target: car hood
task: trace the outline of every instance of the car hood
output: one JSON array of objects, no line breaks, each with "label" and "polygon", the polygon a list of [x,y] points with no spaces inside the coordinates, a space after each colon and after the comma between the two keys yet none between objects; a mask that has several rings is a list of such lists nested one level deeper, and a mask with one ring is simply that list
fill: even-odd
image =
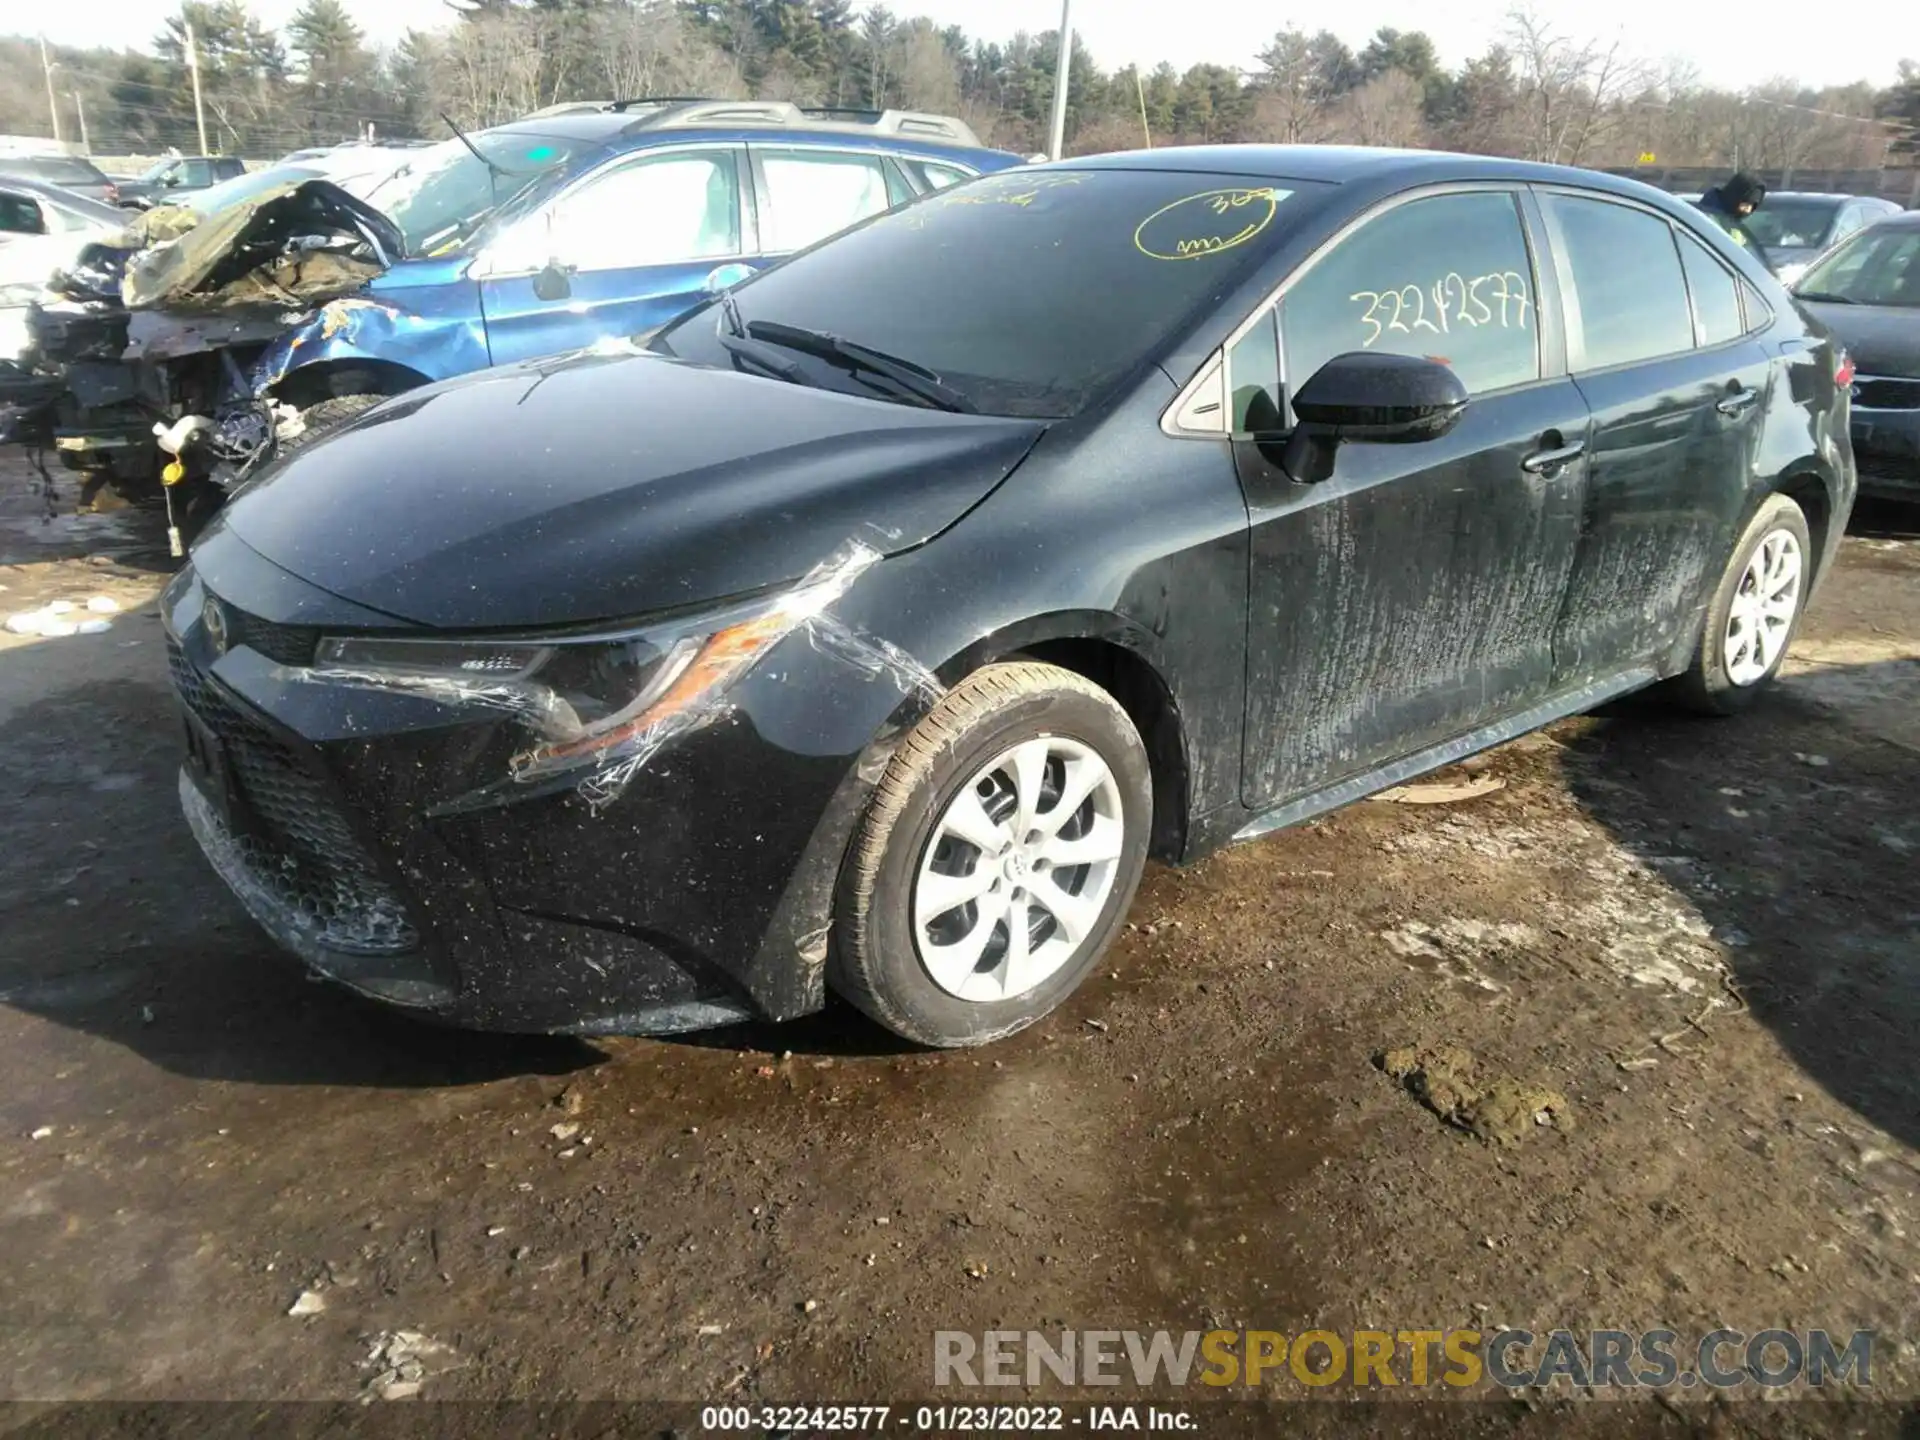
[{"label": "car hood", "polygon": [[336,185],[298,173],[209,214],[187,206],[164,206],[140,214],[117,243],[133,251],[120,286],[121,301],[130,309],[163,307],[207,308],[266,303],[286,308],[289,301],[314,303],[357,289],[403,254],[403,237],[389,218]]},{"label": "car hood", "polygon": [[1920,308],[1839,304],[1805,300],[1798,302],[1831,332],[1852,358],[1859,373],[1878,376],[1920,378]]},{"label": "car hood", "polygon": [[588,352],[488,371],[407,393],[267,471],[239,493],[216,524],[274,563],[333,594],[401,619],[438,628],[521,628],[625,619],[734,596],[797,578],[855,534],[892,554],[930,539],[986,496],[1019,464],[1046,426],[1044,422],[949,414],[707,368],[626,348],[620,353]]}]

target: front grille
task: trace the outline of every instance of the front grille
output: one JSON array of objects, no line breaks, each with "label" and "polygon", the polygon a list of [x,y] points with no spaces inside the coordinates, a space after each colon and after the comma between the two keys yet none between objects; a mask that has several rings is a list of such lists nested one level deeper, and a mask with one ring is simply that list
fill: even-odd
[{"label": "front grille", "polygon": [[175,642],[169,639],[168,658],[173,683],[182,701],[220,740],[238,797],[255,824],[237,826],[230,839],[260,899],[272,907],[286,926],[327,949],[362,955],[404,954],[418,948],[419,938],[401,895],[382,879],[377,865],[334,802],[326,782],[307,767],[289,747],[231,703],[190,662]]},{"label": "front grille", "polygon": [[306,667],[312,664],[317,644],[318,632],[309,628],[279,624],[227,607],[225,614],[229,625],[229,644],[246,646],[283,665]]},{"label": "front grille", "polygon": [[1920,379],[1890,377],[1857,376],[1853,383],[1852,398],[1856,406],[1880,409],[1920,409]]}]

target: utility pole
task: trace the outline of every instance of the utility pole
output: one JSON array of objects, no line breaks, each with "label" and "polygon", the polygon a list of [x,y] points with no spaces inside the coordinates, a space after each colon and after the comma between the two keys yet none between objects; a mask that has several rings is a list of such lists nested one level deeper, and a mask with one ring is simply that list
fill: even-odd
[{"label": "utility pole", "polygon": [[1152,148],[1152,143],[1150,126],[1144,94],[1144,86],[1139,67],[1135,66],[1137,92],[1143,127],[1143,132],[1147,148]]},{"label": "utility pole", "polygon": [[44,36],[39,41],[54,141],[57,145],[62,142],[61,126],[53,75],[54,64],[50,60]]},{"label": "utility pole", "polygon": [[90,140],[84,107],[84,98],[78,90],[69,93],[76,106],[79,122],[82,151],[86,156],[91,154]]},{"label": "utility pole", "polygon": [[196,40],[191,22],[184,23],[184,34],[186,55],[191,76],[200,154],[211,154],[207,141]]},{"label": "utility pole", "polygon": [[1070,20],[1071,0],[1062,0],[1062,16],[1051,125],[1049,157],[1056,162],[1063,157],[1064,139],[1072,49],[1072,33]]}]

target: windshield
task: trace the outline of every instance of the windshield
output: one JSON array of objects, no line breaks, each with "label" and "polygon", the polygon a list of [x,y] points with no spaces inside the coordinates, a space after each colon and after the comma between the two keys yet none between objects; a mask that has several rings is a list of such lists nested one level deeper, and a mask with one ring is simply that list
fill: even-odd
[{"label": "windshield", "polygon": [[138,181],[142,183],[156,183],[172,169],[177,162],[171,158],[157,162],[139,175]]},{"label": "windshield", "polygon": [[513,127],[505,127],[468,136],[490,165],[456,138],[422,149],[366,195],[366,200],[391,218],[404,235],[408,255],[444,254],[470,238],[493,210],[541,176],[601,142]]},{"label": "windshield", "polygon": [[[1077,414],[1154,352],[1203,306],[1214,304],[1281,239],[1303,183],[1256,177],[1128,170],[1013,170],[941,191],[819,245],[735,289],[738,316],[749,331],[763,321],[823,331],[929,370],[983,413],[1049,419]],[[720,337],[721,306],[704,308],[666,328],[652,342],[657,350],[721,367],[734,362]]]},{"label": "windshield", "polygon": [[1825,298],[1866,305],[1920,308],[1920,229],[1883,227],[1859,232],[1809,269],[1794,288],[1796,296],[1816,301]]},{"label": "windshield", "polygon": [[1768,248],[1819,248],[1823,243],[1841,203],[1835,200],[1815,199],[1786,199],[1769,197],[1743,221],[1744,227],[1752,237]]}]

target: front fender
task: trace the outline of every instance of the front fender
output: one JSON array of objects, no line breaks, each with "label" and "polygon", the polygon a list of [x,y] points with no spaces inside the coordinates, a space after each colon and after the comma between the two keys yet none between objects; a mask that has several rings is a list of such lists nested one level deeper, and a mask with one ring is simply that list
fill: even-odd
[{"label": "front fender", "polygon": [[271,342],[257,360],[248,378],[255,396],[263,398],[297,372],[317,365],[362,361],[402,367],[432,381],[484,368],[489,364],[483,326],[477,318],[431,317],[364,294],[330,300]]}]

